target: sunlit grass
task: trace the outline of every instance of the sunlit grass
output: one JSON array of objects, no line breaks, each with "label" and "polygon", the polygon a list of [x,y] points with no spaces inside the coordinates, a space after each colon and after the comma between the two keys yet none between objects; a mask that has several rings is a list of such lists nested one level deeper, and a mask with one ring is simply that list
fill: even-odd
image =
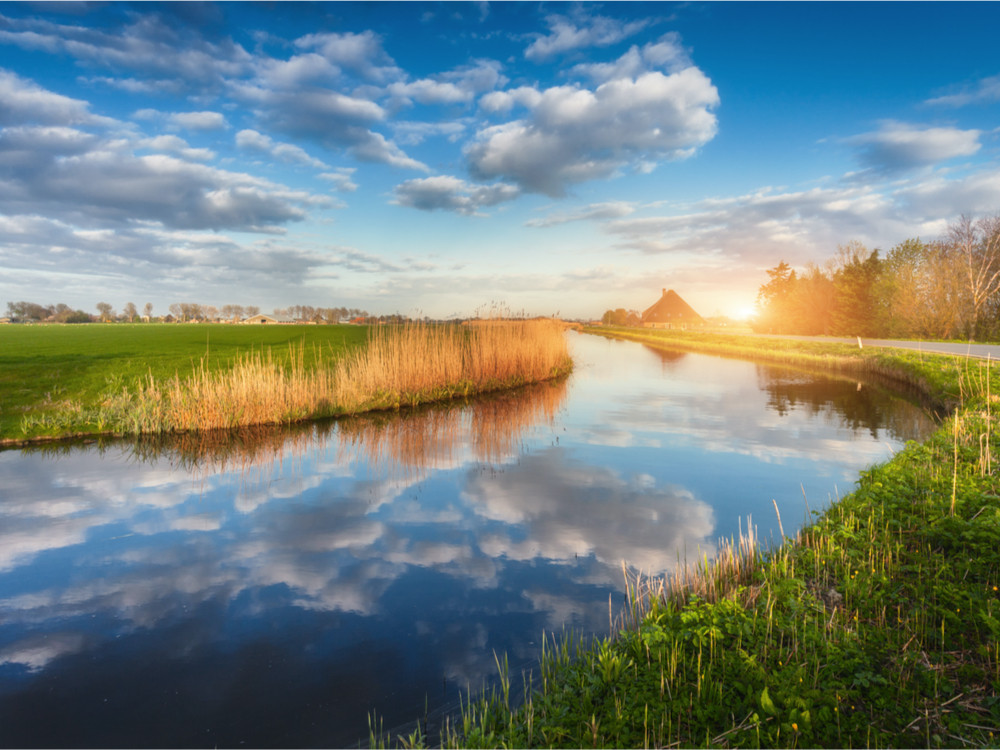
[{"label": "sunlit grass", "polygon": [[[0,325],[0,440],[62,435],[96,429],[80,421],[78,412],[152,376],[159,383],[178,376],[184,380],[201,368],[213,372],[231,367],[238,359],[253,351],[271,351],[278,360],[293,350],[304,348],[308,367],[317,354],[329,361],[365,344],[369,330],[363,326],[260,326],[205,324],[96,324],[88,325]],[[25,433],[26,417],[30,431]]]}]

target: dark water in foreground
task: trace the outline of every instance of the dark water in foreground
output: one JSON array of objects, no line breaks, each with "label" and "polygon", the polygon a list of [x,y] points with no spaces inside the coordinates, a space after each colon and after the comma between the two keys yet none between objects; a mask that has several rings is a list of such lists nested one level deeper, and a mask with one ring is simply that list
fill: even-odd
[{"label": "dark water in foreground", "polygon": [[609,602],[622,602],[622,559],[649,574],[669,573],[682,555],[713,554],[718,537],[733,536],[750,516],[761,537],[778,536],[772,499],[777,502],[787,534],[802,524],[806,499],[814,511],[851,489],[859,471],[933,428],[922,409],[874,387],[745,362],[653,351],[637,344],[571,335],[577,369],[569,380],[454,408],[432,408],[404,417],[377,417],[241,436],[211,436],[165,444],[143,441],[0,453],[0,743],[4,746],[287,746],[349,746],[368,739],[368,712],[377,711],[388,730],[457,707],[459,695],[495,674],[494,652],[509,655],[514,674],[533,663],[544,631],[607,632]]}]

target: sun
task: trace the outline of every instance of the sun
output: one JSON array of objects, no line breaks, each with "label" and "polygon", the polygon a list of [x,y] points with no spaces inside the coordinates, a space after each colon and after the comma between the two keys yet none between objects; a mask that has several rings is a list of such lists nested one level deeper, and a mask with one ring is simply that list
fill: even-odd
[{"label": "sun", "polygon": [[755,315],[757,309],[753,306],[746,306],[736,310],[732,316],[737,320],[746,321]]}]

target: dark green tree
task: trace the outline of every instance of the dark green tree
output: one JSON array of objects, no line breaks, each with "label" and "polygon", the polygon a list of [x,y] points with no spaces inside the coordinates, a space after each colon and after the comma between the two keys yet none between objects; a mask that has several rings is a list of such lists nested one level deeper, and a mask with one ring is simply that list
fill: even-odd
[{"label": "dark green tree", "polygon": [[876,336],[883,318],[878,289],[883,264],[876,249],[869,252],[861,243],[853,241],[839,249],[839,266],[834,273],[833,280],[835,295],[831,333],[848,336]]}]

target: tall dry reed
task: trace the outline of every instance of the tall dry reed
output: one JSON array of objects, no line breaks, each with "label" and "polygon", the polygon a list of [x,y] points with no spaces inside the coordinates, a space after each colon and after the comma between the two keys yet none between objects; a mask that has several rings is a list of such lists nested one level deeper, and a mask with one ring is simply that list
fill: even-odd
[{"label": "tall dry reed", "polygon": [[94,420],[116,432],[133,433],[225,429],[261,424],[293,422],[309,418],[396,408],[542,381],[569,370],[571,364],[561,323],[550,320],[491,320],[472,325],[412,325],[373,327],[367,346],[335,360],[306,367],[302,348],[283,361],[266,352],[245,354],[229,371],[211,372],[203,366],[190,377],[159,382],[151,377],[134,389],[106,398]]}]

